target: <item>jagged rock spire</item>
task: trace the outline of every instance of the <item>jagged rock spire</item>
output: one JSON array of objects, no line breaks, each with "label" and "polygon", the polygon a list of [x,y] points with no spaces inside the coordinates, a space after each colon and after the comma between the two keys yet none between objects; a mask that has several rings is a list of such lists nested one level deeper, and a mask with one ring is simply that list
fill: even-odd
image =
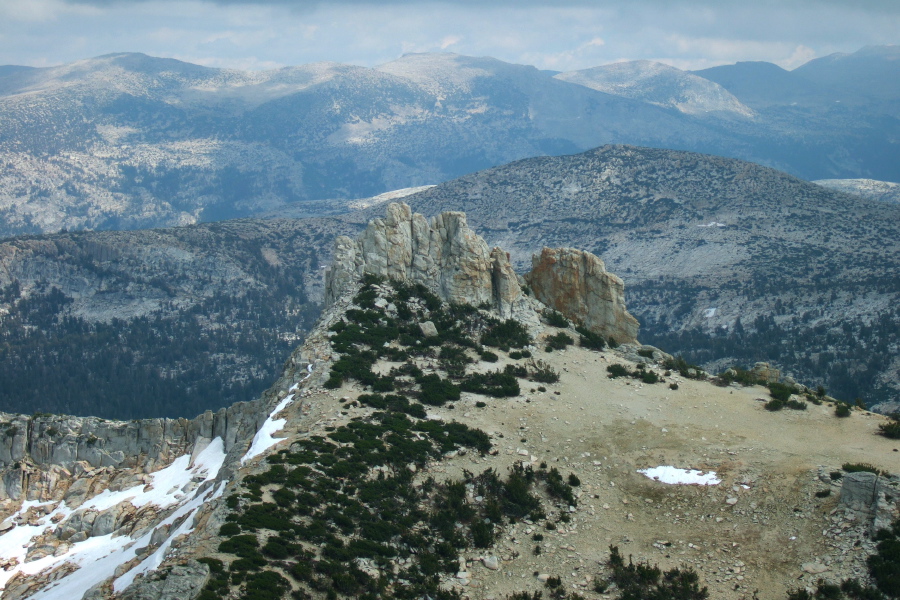
[{"label": "jagged rock spire", "polygon": [[336,238],[333,265],[326,275],[325,304],[329,307],[364,274],[372,274],[424,285],[445,301],[478,305],[488,303],[506,319],[524,311],[532,312],[523,293],[506,252],[499,248],[490,249],[484,240],[468,227],[465,214],[461,212],[444,212],[429,221],[421,214],[413,214],[409,206],[401,203],[392,203],[387,207],[386,218],[373,220],[355,241],[345,236]]}]

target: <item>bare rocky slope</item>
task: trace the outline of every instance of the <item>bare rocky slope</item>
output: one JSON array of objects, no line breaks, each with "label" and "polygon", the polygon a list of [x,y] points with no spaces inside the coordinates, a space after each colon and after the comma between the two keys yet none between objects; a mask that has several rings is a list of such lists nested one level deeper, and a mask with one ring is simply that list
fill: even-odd
[{"label": "bare rocky slope", "polygon": [[[423,218],[394,205],[356,241],[394,238],[392,251],[337,265],[327,287],[335,292],[314,331],[292,354],[279,380],[259,400],[186,421],[109,422],[69,417],[3,417],[2,480],[0,555],[4,598],[168,599],[370,597],[495,598],[540,592],[561,600],[612,598],[657,590],[661,598],[783,598],[790,590],[834,585],[852,576],[862,585],[883,585],[866,569],[866,557],[877,550],[871,534],[899,517],[896,441],[876,434],[888,418],[854,408],[846,418],[836,417],[832,399],[795,386],[789,399],[799,410],[768,411],[757,398],[777,393],[758,384],[779,376],[761,365],[754,372],[758,385],[718,384],[650,345],[624,344],[612,351],[601,342],[617,321],[582,328],[546,311],[515,279],[496,279],[487,245],[457,212],[427,222],[441,243],[422,246],[403,234]],[[674,570],[669,578],[644,572],[640,590],[629,589],[628,569],[614,560],[627,555],[636,564]],[[454,248],[445,258],[458,266],[452,279],[427,269],[437,247]],[[618,284],[597,268],[582,290]],[[517,319],[503,320],[498,309],[515,297]],[[853,462],[881,472],[853,472]],[[471,305],[488,288],[490,300]],[[580,298],[593,306],[598,295]],[[573,294],[559,287],[549,294]]]}]

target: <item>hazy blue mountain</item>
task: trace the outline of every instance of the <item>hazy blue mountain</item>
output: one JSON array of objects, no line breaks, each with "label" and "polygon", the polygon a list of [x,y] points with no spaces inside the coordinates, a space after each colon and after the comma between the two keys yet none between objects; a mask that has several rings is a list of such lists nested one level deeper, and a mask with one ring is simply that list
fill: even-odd
[{"label": "hazy blue mountain", "polygon": [[849,98],[860,96],[870,98],[876,98],[896,103],[900,102],[900,46],[868,46],[854,53],[848,54],[838,53],[812,60],[795,69],[792,73],[818,85],[838,91]]},{"label": "hazy blue mountain", "polygon": [[[528,156],[570,154],[612,142],[704,152],[759,162],[808,179],[845,178],[900,179],[900,125],[884,99],[818,105],[764,104],[742,97],[741,91],[669,67],[640,63],[554,77],[554,73],[492,59],[443,54],[408,55],[374,69],[326,62],[258,72],[215,69],[137,54],[115,54],[50,68],[2,67],[0,77],[0,236],[74,229],[127,229],[188,224],[261,214],[300,202],[367,197],[396,189],[435,183]],[[801,79],[810,94],[825,86]],[[753,85],[777,95],[778,88],[756,81]],[[801,81],[795,73],[782,72],[778,77]]]},{"label": "hazy blue mountain", "polygon": [[642,60],[616,63],[582,70],[557,74],[556,78],[615,95],[627,97],[661,106],[670,107],[690,115],[745,118],[753,116],[753,110],[744,105],[727,90],[713,81],[658,62]]},{"label": "hazy blue mountain", "polygon": [[799,77],[775,64],[759,61],[749,61],[728,65],[719,66],[692,72],[696,75],[718,84],[734,95],[742,102],[755,109],[762,109],[774,104],[781,105],[819,103],[824,92],[821,86]]}]

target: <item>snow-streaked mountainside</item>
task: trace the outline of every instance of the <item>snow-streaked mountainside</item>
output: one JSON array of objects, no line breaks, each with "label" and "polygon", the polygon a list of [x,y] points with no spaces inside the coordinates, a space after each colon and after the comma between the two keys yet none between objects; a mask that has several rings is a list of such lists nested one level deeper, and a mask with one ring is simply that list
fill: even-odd
[{"label": "snow-streaked mountainside", "polygon": [[661,63],[645,60],[618,63],[558,74],[556,78],[614,95],[627,97],[662,106],[675,108],[683,113],[705,115],[711,113],[719,116],[752,117],[755,113],[721,86],[709,80]]},{"label": "snow-streaked mountainside", "polygon": [[853,194],[869,199],[895,203],[900,203],[900,183],[880,181],[869,179],[827,179],[812,182],[824,187],[846,193]]},{"label": "snow-streaked mountainside", "polygon": [[[720,86],[675,69],[641,63],[600,68],[609,84],[604,92],[558,78],[529,66],[451,54],[411,54],[373,69],[326,62],[259,72],[216,69],[137,54],[115,54],[50,68],[2,67],[0,77],[0,236],[72,229],[115,229],[188,224],[270,212],[290,203],[370,197],[389,190],[426,185],[529,156],[570,154],[612,142],[698,151],[756,161],[807,178],[848,178],[900,179],[900,127],[883,92],[867,101],[865,86],[858,85],[852,109],[837,108],[821,86],[801,79],[809,90],[808,104],[792,106],[795,95],[775,86],[761,105],[732,85],[718,81]],[[855,64],[873,61],[869,71],[887,68],[875,58],[861,55]],[[751,89],[767,82],[754,80]]]}]

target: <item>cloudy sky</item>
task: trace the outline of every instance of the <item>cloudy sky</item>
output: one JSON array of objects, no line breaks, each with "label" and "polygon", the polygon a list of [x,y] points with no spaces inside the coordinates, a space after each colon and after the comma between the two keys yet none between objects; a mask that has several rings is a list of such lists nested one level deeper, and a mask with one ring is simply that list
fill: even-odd
[{"label": "cloudy sky", "polygon": [[682,68],[699,68],[745,60],[766,60],[791,69],[810,59],[836,52],[852,52],[865,45],[900,44],[900,0],[479,0],[345,0],[335,1],[289,0],[0,0],[0,64],[47,66],[114,52],[133,51],[211,66],[258,69],[329,60],[373,67],[407,53],[442,51],[484,56],[556,70],[572,70],[627,59],[653,59]]}]

